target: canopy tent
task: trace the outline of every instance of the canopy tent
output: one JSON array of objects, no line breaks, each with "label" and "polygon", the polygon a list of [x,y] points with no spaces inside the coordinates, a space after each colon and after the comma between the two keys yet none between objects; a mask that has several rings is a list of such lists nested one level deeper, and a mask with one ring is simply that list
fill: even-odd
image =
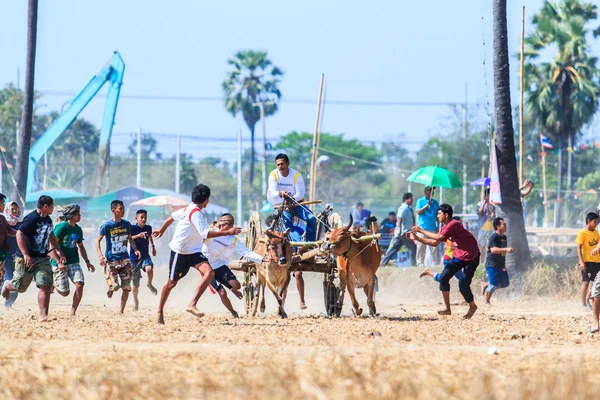
[{"label": "canopy tent", "polygon": [[43,195],[46,195],[52,197],[55,205],[64,205],[74,203],[80,203],[84,201],[90,197],[83,193],[77,192],[72,190],[62,189],[51,189],[49,190],[45,190],[33,192],[28,193],[26,197],[26,208],[29,209],[36,208],[38,198]]}]

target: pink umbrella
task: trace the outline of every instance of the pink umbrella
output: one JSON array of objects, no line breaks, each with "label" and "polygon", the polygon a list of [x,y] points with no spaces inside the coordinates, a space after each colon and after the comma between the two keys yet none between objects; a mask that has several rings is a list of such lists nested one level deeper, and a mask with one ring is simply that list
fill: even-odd
[{"label": "pink umbrella", "polygon": [[160,195],[142,199],[131,203],[131,206],[152,207],[158,207],[167,208],[175,210],[183,208],[190,204],[190,202],[180,198],[164,195]]}]

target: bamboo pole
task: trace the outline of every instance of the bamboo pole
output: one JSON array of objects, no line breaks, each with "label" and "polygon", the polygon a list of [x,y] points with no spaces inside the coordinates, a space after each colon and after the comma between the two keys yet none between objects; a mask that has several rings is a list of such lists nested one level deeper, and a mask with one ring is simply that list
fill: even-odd
[{"label": "bamboo pole", "polygon": [[519,153],[520,151],[519,160],[519,180],[521,186],[524,181],[524,148],[525,144],[524,135],[524,120],[523,122],[524,114],[524,49],[525,27],[525,6],[522,7],[521,42],[520,67],[520,96],[519,119]]},{"label": "bamboo pole", "polygon": [[[309,198],[311,202],[315,200],[316,176],[316,162],[318,155],[318,150],[317,146],[319,127],[319,122],[321,114],[321,104],[323,92],[324,80],[324,74],[322,74],[320,82],[319,94],[318,99],[315,126],[313,140],[312,155],[311,159],[310,180],[310,194]],[[314,207],[312,204],[310,209],[314,211]]]}]

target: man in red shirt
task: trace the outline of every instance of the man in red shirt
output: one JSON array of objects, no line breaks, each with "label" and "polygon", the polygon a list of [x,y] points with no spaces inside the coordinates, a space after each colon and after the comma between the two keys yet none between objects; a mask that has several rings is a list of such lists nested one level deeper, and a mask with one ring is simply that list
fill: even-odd
[{"label": "man in red shirt", "polygon": [[[470,319],[477,309],[474,301],[474,297],[470,287],[471,282],[480,261],[480,253],[477,241],[470,232],[466,230],[460,222],[452,219],[453,215],[453,210],[451,206],[447,204],[443,204],[439,206],[437,215],[438,221],[444,225],[439,233],[426,231],[418,226],[414,226],[411,232],[407,233],[407,237],[430,246],[436,247],[447,240],[453,242],[455,246],[453,257],[446,265],[440,276],[440,289],[443,295],[445,309],[437,312],[441,315],[451,315],[450,300],[450,280],[458,271],[462,269],[464,274],[462,279],[459,284],[459,289],[465,300],[469,305],[469,310],[463,318]],[[417,233],[422,233],[424,237],[417,236]]]}]

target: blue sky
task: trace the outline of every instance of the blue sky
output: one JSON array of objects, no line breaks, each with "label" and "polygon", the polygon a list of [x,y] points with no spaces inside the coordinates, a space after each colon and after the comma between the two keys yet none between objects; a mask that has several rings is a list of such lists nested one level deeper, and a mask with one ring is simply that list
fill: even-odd
[{"label": "blue sky", "polygon": [[[267,137],[274,138],[293,130],[313,132],[320,73],[325,73],[328,82],[326,99],[377,102],[463,102],[467,83],[469,101],[483,103],[493,95],[491,2],[486,0],[435,0],[424,2],[392,1],[305,1],[301,2],[247,1],[212,2],[198,1],[87,1],[40,1],[36,81],[37,91],[77,92],[117,49],[127,63],[122,95],[221,97],[220,85],[227,72],[226,59],[241,49],[267,50],[273,62],[285,71],[281,89],[286,99],[314,99],[314,104],[282,102],[279,114],[267,120]],[[139,130],[203,137],[234,137],[241,126],[246,138],[250,135],[240,116],[236,118],[225,112],[222,101],[193,102],[136,100],[123,98],[117,114],[113,147],[114,152],[124,151],[131,139],[127,133]],[[342,105],[330,104],[325,107],[323,131],[361,140],[380,142],[404,133],[407,147],[414,150],[430,135],[439,133],[440,121],[449,114],[448,106],[408,106]],[[16,80],[19,67],[23,86],[25,54],[27,1],[0,0],[0,55],[0,86]],[[528,19],[542,4],[541,0],[508,1],[510,52],[519,52],[521,6],[526,5]],[[198,157],[219,155],[230,160],[235,156],[235,143],[196,140],[186,137],[183,142],[184,149]],[[98,124],[101,119],[103,99],[93,101],[82,116]],[[59,109],[68,97],[44,96],[40,102],[44,110]],[[518,104],[518,60],[511,60],[513,105]],[[173,149],[173,140],[161,139],[162,150],[167,153]],[[478,115],[486,116],[481,108]]]}]

